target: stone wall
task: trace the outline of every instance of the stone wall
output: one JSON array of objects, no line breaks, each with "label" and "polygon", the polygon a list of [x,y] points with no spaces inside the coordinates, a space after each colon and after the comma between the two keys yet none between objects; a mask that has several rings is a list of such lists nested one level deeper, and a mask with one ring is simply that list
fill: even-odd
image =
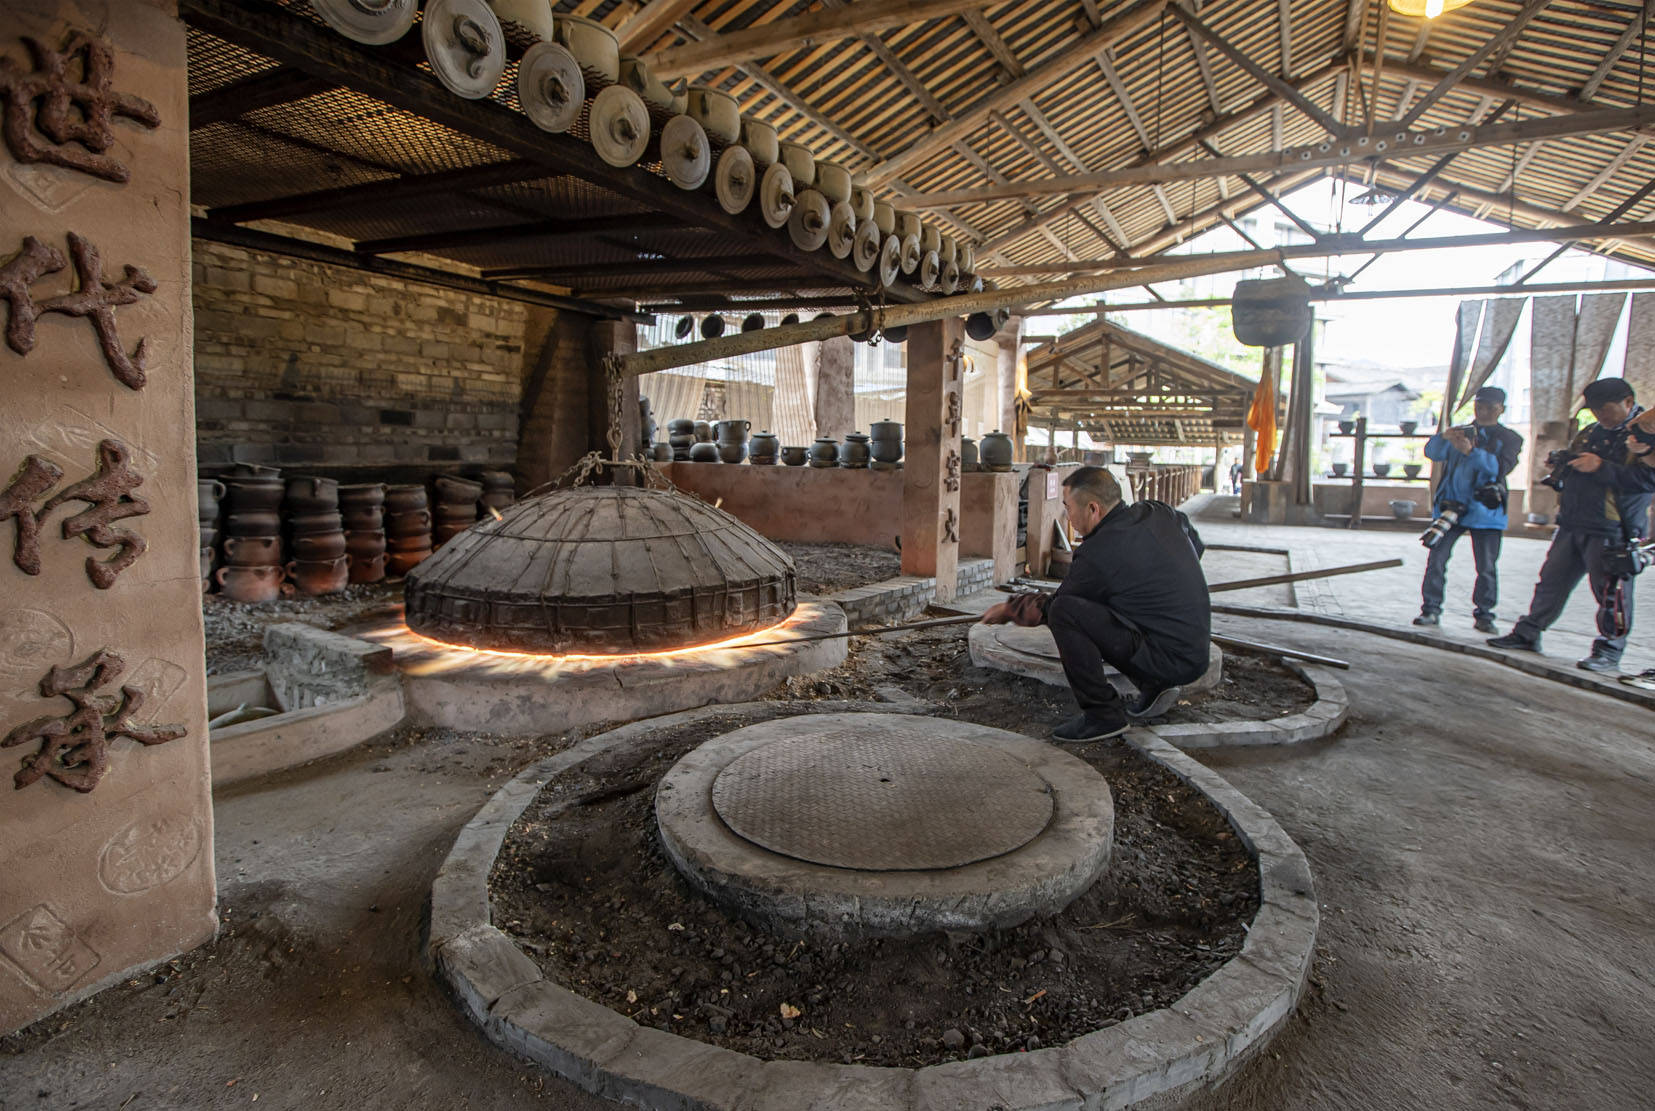
[{"label": "stone wall", "polygon": [[295,466],[331,474],[367,473],[413,477],[464,465],[512,467],[517,457],[518,407],[524,382],[527,305],[195,239],[193,259],[198,456],[204,470],[239,461]]},{"label": "stone wall", "polygon": [[[7,548],[0,566],[0,822],[0,1033],[8,1032],[210,938],[215,931],[215,882],[199,579],[190,338],[186,38],[172,4],[159,0],[7,0],[0,24],[0,57],[30,80],[51,80],[21,38],[67,57],[68,74],[100,69],[119,107],[107,125],[82,104],[69,108],[70,123],[94,133],[87,143],[54,141],[35,117],[41,94],[15,95],[0,147],[0,261],[15,277],[11,323],[30,301],[43,313],[0,347],[0,534]],[[75,315],[76,297],[104,302],[101,316]]]}]

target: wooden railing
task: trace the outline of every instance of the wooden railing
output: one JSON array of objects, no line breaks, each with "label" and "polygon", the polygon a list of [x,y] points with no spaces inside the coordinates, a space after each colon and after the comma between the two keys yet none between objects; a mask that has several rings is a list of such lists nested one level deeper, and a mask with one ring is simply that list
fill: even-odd
[{"label": "wooden railing", "polygon": [[1146,467],[1128,466],[1127,473],[1132,489],[1134,500],[1157,500],[1176,506],[1199,492],[1203,467],[1198,464],[1152,464]]}]

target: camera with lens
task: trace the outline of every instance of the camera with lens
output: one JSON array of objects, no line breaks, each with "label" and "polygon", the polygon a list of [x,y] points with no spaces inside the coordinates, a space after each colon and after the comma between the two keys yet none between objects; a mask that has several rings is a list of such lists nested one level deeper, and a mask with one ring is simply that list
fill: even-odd
[{"label": "camera with lens", "polygon": [[1655,563],[1655,541],[1645,541],[1635,538],[1620,546],[1610,546],[1604,553],[1602,564],[1605,575],[1611,578],[1630,579]]},{"label": "camera with lens", "polygon": [[1434,548],[1452,531],[1469,508],[1463,503],[1455,501],[1445,501],[1434,518],[1423,532],[1420,539],[1423,546],[1429,549]]},{"label": "camera with lens", "polygon": [[1544,463],[1551,471],[1540,479],[1540,484],[1556,490],[1561,490],[1564,479],[1568,471],[1568,463],[1578,457],[1580,453],[1564,450],[1553,450],[1547,456]]},{"label": "camera with lens", "polygon": [[1507,488],[1503,482],[1491,482],[1478,486],[1473,492],[1473,500],[1491,510],[1502,510],[1505,506],[1508,493]]}]

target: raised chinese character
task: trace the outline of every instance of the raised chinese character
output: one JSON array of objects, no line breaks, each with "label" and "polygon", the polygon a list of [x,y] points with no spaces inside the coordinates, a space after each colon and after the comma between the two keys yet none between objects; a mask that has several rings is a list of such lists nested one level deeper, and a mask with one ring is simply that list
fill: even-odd
[{"label": "raised chinese character", "polygon": [[951,492],[957,491],[960,487],[962,464],[962,458],[960,452],[956,449],[951,447],[944,459],[944,487],[946,491]]},{"label": "raised chinese character", "polygon": [[0,299],[7,303],[6,343],[20,355],[27,355],[35,348],[37,318],[51,313],[90,318],[108,367],[118,380],[135,391],[146,385],[147,338],[140,339],[130,356],[121,343],[114,315],[114,308],[135,303],[141,296],[154,293],[158,285],[143,268],[125,265],[123,278],[115,282],[105,281],[98,249],[82,237],[70,231],[67,237],[77,278],[75,290],[36,302],[30,287],[43,276],[62,270],[68,263],[63,253],[31,236],[24,238],[21,251],[0,266]]},{"label": "raised chinese character", "polygon": [[120,698],[97,691],[116,680],[126,669],[122,658],[104,648],[72,667],[53,666],[39,684],[42,697],[67,697],[74,711],[57,717],[45,716],[14,727],[0,743],[0,748],[35,743],[38,750],[22,757],[20,770],[14,776],[15,789],[23,789],[46,775],[83,794],[94,789],[108,767],[108,743],[123,736],[149,747],[187,735],[184,725],[141,726],[132,720],[144,705],[143,691],[129,686],[120,687]]},{"label": "raised chinese character", "polygon": [[[122,116],[153,130],[161,122],[158,112],[148,100],[111,90],[115,55],[109,44],[82,31],[70,32],[61,51],[53,51],[31,36],[22,37],[33,58],[34,71],[26,74],[11,58],[0,58],[0,100],[4,101],[0,132],[15,161],[26,164],[44,163],[79,171],[113,182],[126,183],[131,175],[126,166],[106,153],[114,143],[113,118]],[[70,72],[78,64],[80,72],[78,81]]]},{"label": "raised chinese character", "polygon": [[35,507],[64,474],[56,465],[36,455],[28,456],[12,481],[0,494],[0,525],[10,518],[17,523],[13,562],[27,574],[36,575],[42,570],[39,537],[41,523],[51,511],[71,501],[85,502],[89,507],[63,520],[63,539],[82,537],[99,549],[119,548],[113,557],[103,562],[92,556],[86,558],[86,573],[94,585],[104,590],[148,548],[145,538],[129,530],[110,527],[114,522],[148,514],[150,503],[132,493],[145,480],[130,466],[130,449],[119,441],[107,439],[99,443],[97,469],[93,475],[62,490]]},{"label": "raised chinese character", "polygon": [[963,416],[963,409],[960,395],[957,390],[950,388],[946,395],[944,423],[951,438],[957,438],[960,434],[960,426]]},{"label": "raised chinese character", "polygon": [[943,529],[942,542],[959,543],[958,528],[958,515],[956,510],[951,507],[946,510],[943,522]]}]

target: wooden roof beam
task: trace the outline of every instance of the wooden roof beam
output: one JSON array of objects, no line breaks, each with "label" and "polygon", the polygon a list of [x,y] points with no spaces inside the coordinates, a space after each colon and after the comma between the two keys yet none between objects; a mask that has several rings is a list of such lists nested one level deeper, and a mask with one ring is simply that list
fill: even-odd
[{"label": "wooden roof beam", "polygon": [[1444,95],[1451,91],[1460,80],[1467,76],[1492,55],[1513,43],[1527,25],[1552,0],[1529,0],[1522,10],[1504,27],[1453,69],[1441,77],[1433,88],[1398,121],[1402,127],[1410,126]]},{"label": "wooden roof beam", "polygon": [[969,109],[950,121],[935,127],[903,151],[862,170],[857,176],[862,184],[875,188],[887,185],[912,167],[971,134],[987,120],[991,112],[1000,111],[1055,84],[1091,59],[1097,52],[1126,39],[1152,25],[1166,6],[1168,0],[1143,0],[1091,33],[1078,37],[1058,53],[1027,72],[1024,76],[991,91]]},{"label": "wooden roof beam", "polygon": [[1268,71],[1209,27],[1200,19],[1186,9],[1173,5],[1168,11],[1191,31],[1199,36],[1281,99],[1295,106],[1309,118],[1331,134],[1339,134],[1344,130],[1339,122],[1300,92],[1290,81]]},{"label": "wooden roof beam", "polygon": [[836,9],[820,9],[807,14],[734,31],[717,33],[710,39],[667,49],[644,57],[652,73],[665,79],[697,75],[708,71],[884,29],[918,23],[982,7],[988,0],[867,0]]},{"label": "wooden roof beam", "polygon": [[679,19],[692,13],[701,0],[653,0],[636,12],[616,31],[622,52],[634,54],[653,43],[670,30]]},{"label": "wooden roof beam", "polygon": [[[1185,33],[1188,41],[1212,111],[1216,117],[1223,114],[1223,104],[1215,82],[1211,61],[1207,53],[1204,41],[1192,29],[1185,27]],[[1191,10],[1197,13],[1201,10],[1200,0],[1188,0],[1191,6]]]},{"label": "wooden roof beam", "polygon": [[351,186],[338,187],[208,209],[207,218],[220,223],[246,223],[260,220],[277,219],[352,206],[479,189],[556,176],[543,166],[521,159],[509,159],[501,162],[428,174],[408,175]]},{"label": "wooden roof beam", "polygon": [[[359,241],[353,245],[358,254],[375,255],[435,251],[464,247],[473,247],[529,240],[583,238],[608,232],[680,227],[682,222],[660,213],[648,212],[609,216],[512,222],[507,224],[475,228],[464,228]],[[517,275],[491,273],[486,276],[499,278]]]},{"label": "wooden roof beam", "polygon": [[1627,28],[1616,42],[1604,56],[1591,76],[1581,88],[1579,95],[1584,100],[1592,99],[1604,81],[1639,35],[1645,32],[1648,23],[1655,22],[1655,0],[1646,0],[1643,10],[1632,18]]},{"label": "wooden roof beam", "polygon": [[1388,133],[1370,142],[1363,138],[1244,155],[1130,167],[1102,172],[1015,181],[1006,184],[917,195],[905,198],[903,203],[916,208],[935,208],[997,200],[1170,183],[1257,172],[1277,172],[1348,165],[1367,156],[1414,157],[1584,134],[1632,132],[1655,122],[1655,105],[1629,109],[1613,109],[1505,123],[1482,124],[1448,129],[1439,134],[1435,129]]}]

